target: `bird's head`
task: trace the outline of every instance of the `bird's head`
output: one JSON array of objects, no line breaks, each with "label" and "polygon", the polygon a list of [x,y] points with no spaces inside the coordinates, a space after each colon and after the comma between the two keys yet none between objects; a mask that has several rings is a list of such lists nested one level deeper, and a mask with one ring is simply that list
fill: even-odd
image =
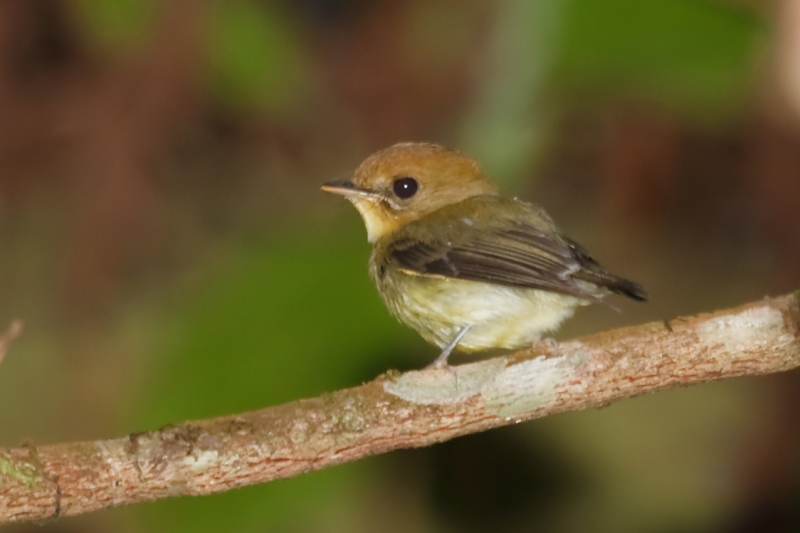
[{"label": "bird's head", "polygon": [[434,144],[416,143],[400,143],[371,155],[357,168],[351,180],[339,180],[330,182],[321,187],[325,191],[342,195],[354,205],[364,220],[370,242],[374,242],[408,223],[447,206],[477,195],[497,194],[495,187],[487,180],[477,161]]}]

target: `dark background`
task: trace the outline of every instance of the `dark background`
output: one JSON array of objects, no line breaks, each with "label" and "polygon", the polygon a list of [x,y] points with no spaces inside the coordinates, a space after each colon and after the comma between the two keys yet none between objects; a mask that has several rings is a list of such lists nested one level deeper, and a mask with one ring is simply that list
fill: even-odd
[{"label": "dark background", "polygon": [[[0,327],[20,317],[27,329],[0,368],[0,446],[107,438],[181,421],[254,409],[357,384],[391,368],[423,367],[438,352],[388,315],[366,274],[369,247],[359,217],[347,203],[318,191],[322,181],[347,176],[368,153],[399,141],[435,141],[477,157],[505,192],[544,205],[564,229],[610,269],[644,284],[652,295],[647,305],[617,301],[621,314],[601,306],[581,310],[556,338],[725,307],[800,288],[800,7],[794,0],[381,0],[227,1],[173,0],[1,0],[0,5]],[[15,530],[79,532],[237,531],[324,532],[785,532],[800,531],[800,375],[796,372],[685,388],[472,436],[422,450],[402,451],[292,479],[209,497],[175,499]]]}]

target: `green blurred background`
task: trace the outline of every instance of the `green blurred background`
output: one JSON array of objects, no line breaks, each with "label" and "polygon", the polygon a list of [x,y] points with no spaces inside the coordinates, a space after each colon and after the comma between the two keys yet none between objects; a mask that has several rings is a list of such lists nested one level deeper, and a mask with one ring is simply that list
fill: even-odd
[{"label": "green blurred background", "polygon": [[[347,203],[318,191],[323,181],[347,176],[368,153],[402,140],[436,141],[478,157],[505,192],[545,205],[560,225],[610,269],[645,284],[652,296],[648,305],[619,302],[622,314],[599,306],[581,311],[556,338],[725,307],[800,288],[800,6],[796,0],[219,0],[3,0],[0,4],[0,326],[21,317],[27,328],[0,369],[0,446],[108,438],[176,422],[255,409],[358,384],[390,368],[419,368],[438,353],[386,312],[366,273],[369,250],[361,220]],[[776,376],[740,379],[672,391],[458,439],[426,449],[396,452],[292,479],[208,497],[174,499],[13,530],[55,532],[530,532],[800,532],[800,374]]]}]

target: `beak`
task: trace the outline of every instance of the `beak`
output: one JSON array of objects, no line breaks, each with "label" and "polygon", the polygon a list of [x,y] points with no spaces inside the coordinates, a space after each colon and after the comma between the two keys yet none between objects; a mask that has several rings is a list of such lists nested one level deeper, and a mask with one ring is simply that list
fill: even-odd
[{"label": "beak", "polygon": [[368,194],[368,191],[357,188],[350,180],[334,180],[326,183],[321,187],[323,191],[344,196],[363,195]]}]

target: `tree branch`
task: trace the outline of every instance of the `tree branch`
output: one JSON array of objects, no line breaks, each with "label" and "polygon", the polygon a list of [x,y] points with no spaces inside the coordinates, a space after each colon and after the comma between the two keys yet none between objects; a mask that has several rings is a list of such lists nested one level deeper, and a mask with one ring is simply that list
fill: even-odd
[{"label": "tree branch", "polygon": [[389,372],[362,386],[249,413],[191,422],[110,440],[0,449],[0,521],[41,520],[173,496],[207,494],[294,475],[401,448],[426,446],[462,435],[566,411],[582,409],[660,389],[730,377],[784,371],[800,366],[800,308],[800,293],[756,302],[726,311],[600,333],[548,348],[543,344],[513,355],[445,369],[429,369],[404,373]]}]

